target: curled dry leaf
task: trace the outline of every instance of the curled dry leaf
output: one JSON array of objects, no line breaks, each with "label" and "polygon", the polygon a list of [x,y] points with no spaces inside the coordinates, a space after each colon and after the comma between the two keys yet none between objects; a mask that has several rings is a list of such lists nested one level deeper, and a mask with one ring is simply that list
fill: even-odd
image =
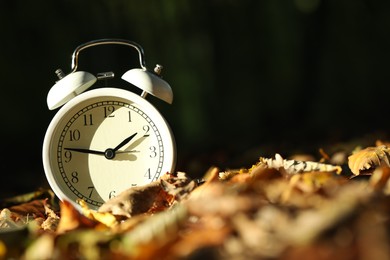
[{"label": "curled dry leaf", "polygon": [[132,187],[106,202],[97,210],[101,213],[108,212],[117,216],[121,216],[129,218],[133,216],[145,213],[155,213],[169,208],[175,201],[179,201],[186,197],[196,186],[195,182],[188,178],[185,173],[179,172],[176,174],[164,174],[159,180],[143,186]]},{"label": "curled dry leaf", "polygon": [[382,166],[390,166],[389,160],[390,156],[390,150],[386,145],[382,145],[377,147],[368,147],[362,150],[358,151],[354,153],[348,157],[348,165],[353,174],[357,176],[363,173],[367,174],[372,172],[376,168]]},{"label": "curled dry leaf", "polygon": [[0,211],[0,228],[18,228],[18,227],[23,225],[24,223],[20,221],[16,221],[17,218],[14,215],[9,209],[5,208]]},{"label": "curled dry leaf", "polygon": [[129,218],[135,215],[146,213],[154,204],[158,196],[162,190],[162,188],[159,181],[156,181],[149,184],[142,186],[131,187],[131,188],[124,191],[117,196],[109,200],[100,207],[98,211],[102,213],[109,212],[114,215],[123,216]]},{"label": "curled dry leaf", "polygon": [[46,219],[43,219],[42,223],[40,224],[40,228],[46,231],[56,231],[60,220],[60,218],[53,210],[48,204],[45,204],[45,209]]},{"label": "curled dry leaf", "polygon": [[165,211],[157,213],[136,226],[136,227],[122,237],[120,246],[118,248],[118,253],[125,255],[128,257],[131,256],[131,259],[156,259],[161,257],[163,252],[160,252],[161,248],[175,240],[176,240],[179,234],[179,227],[188,219],[188,213],[186,208],[181,205],[178,205]]},{"label": "curled dry leaf", "polygon": [[115,216],[108,212],[106,212],[100,213],[102,212],[97,212],[94,210],[89,209],[87,205],[84,201],[79,201],[80,206],[81,204],[82,209],[82,213],[89,218],[97,221],[105,225],[106,226],[111,228],[117,225],[119,223],[118,222]]},{"label": "curled dry leaf", "polygon": [[160,178],[162,188],[170,195],[172,195],[176,201],[180,201],[188,196],[193,189],[197,186],[197,183],[193,180],[187,177],[186,173],[182,172],[178,172],[176,175],[170,174],[163,175],[161,179]]},{"label": "curled dry leaf", "polygon": [[281,154],[275,154],[275,159],[266,158],[260,157],[260,161],[259,164],[265,164],[268,168],[272,168],[285,171],[288,174],[296,174],[306,172],[335,172],[340,174],[342,170],[340,166],[336,166],[334,165],[321,163],[317,162],[309,161],[287,160],[282,158]]},{"label": "curled dry leaf", "polygon": [[8,208],[5,208],[0,211],[0,228],[18,228],[23,226],[27,224],[32,220],[45,217],[45,200],[34,200],[29,202],[23,203],[19,205],[15,205]]},{"label": "curled dry leaf", "polygon": [[13,213],[22,216],[32,215],[42,217],[45,215],[45,206],[46,200],[33,200],[31,201],[10,207],[9,208]]},{"label": "curled dry leaf", "polygon": [[63,233],[80,228],[94,228],[99,223],[83,215],[69,202],[67,201],[62,201],[60,205],[61,212],[60,213],[61,216],[58,224],[57,233]]}]

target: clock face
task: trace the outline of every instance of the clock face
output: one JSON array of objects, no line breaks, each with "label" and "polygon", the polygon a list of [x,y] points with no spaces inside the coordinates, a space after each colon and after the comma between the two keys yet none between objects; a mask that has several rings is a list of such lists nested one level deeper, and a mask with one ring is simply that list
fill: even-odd
[{"label": "clock face", "polygon": [[118,89],[105,88],[89,91],[75,98],[65,105],[56,115],[50,125],[45,137],[44,148],[44,163],[46,175],[55,193],[62,199],[67,199],[73,202],[82,199],[93,208],[97,208],[109,199],[132,186],[143,185],[156,180],[162,175],[173,170],[175,162],[175,152],[174,141],[168,125],[155,108],[142,98],[130,92]]}]

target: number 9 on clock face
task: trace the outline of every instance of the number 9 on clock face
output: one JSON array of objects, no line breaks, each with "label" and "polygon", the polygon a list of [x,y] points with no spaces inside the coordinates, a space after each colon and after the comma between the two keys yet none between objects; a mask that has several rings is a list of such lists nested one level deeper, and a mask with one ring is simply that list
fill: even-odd
[{"label": "number 9 on clock face", "polygon": [[97,208],[110,198],[133,186],[143,185],[157,180],[162,175],[175,169],[176,151],[175,142],[170,127],[158,111],[145,99],[129,91],[111,88],[101,88],[86,92],[72,99],[59,110],[51,122],[45,136],[43,148],[43,160],[46,176],[56,195],[62,200],[68,200],[78,206],[77,200],[82,199],[92,208]]}]

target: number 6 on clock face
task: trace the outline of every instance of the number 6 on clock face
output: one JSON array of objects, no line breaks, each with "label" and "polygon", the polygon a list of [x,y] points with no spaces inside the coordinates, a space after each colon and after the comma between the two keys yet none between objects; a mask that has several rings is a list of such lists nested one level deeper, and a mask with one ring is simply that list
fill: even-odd
[{"label": "number 6 on clock face", "polygon": [[107,88],[102,88],[88,91],[72,99],[60,109],[51,122],[45,136],[43,148],[43,160],[45,172],[48,180],[54,191],[62,200],[66,199],[75,204],[78,199],[83,199],[91,208],[96,208],[112,197],[133,186],[146,184],[156,180],[162,175],[175,169],[176,151],[175,142],[169,126],[162,116],[151,104],[141,97],[133,93],[121,89]]}]

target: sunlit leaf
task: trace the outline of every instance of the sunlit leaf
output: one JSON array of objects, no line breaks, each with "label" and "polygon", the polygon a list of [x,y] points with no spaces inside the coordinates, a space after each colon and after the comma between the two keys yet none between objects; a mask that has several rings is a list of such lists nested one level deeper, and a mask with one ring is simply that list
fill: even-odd
[{"label": "sunlit leaf", "polygon": [[84,215],[85,216],[93,220],[95,220],[101,223],[110,228],[115,227],[118,223],[117,219],[116,218],[113,214],[106,212],[98,212],[94,210],[88,208],[88,205],[82,200],[80,200],[79,203],[80,204],[82,208],[82,212]]},{"label": "sunlit leaf", "polygon": [[280,154],[276,154],[274,159],[267,158],[261,157],[260,160],[260,164],[265,164],[268,168],[272,168],[285,171],[288,174],[296,174],[304,172],[316,172],[314,171],[323,172],[335,172],[340,174],[342,170],[340,166],[310,161],[303,161],[291,160],[283,159]]},{"label": "sunlit leaf", "polygon": [[89,219],[91,218],[86,217],[79,212],[71,203],[67,201],[63,201],[60,205],[61,211],[60,215],[61,215],[60,221],[58,225],[57,233],[62,233],[80,228],[94,228],[97,224],[99,222]]},{"label": "sunlit leaf", "polygon": [[358,151],[354,153],[348,157],[348,164],[350,169],[354,175],[358,175],[364,173],[370,173],[376,168],[382,166],[390,166],[389,159],[390,154],[390,150],[386,145],[382,145],[377,147],[368,147],[362,150]]}]

